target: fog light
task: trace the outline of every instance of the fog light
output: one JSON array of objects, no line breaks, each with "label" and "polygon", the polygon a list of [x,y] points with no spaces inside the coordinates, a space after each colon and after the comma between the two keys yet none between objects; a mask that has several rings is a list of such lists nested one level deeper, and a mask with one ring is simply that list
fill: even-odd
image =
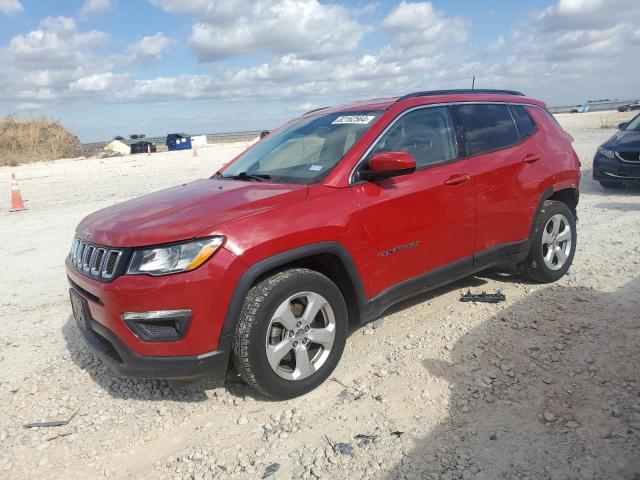
[{"label": "fog light", "polygon": [[126,312],[122,313],[122,317],[127,325],[141,340],[150,342],[167,341],[173,341],[181,339],[186,335],[192,316],[192,311],[189,309],[182,309],[178,310],[165,310],[141,312]]}]

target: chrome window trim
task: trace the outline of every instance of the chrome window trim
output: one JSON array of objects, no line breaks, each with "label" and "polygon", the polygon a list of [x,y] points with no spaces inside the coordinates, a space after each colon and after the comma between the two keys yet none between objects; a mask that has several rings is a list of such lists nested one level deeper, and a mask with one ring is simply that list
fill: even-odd
[{"label": "chrome window trim", "polygon": [[[406,109],[396,116],[375,139],[361,157],[353,168],[350,173],[348,182],[349,186],[360,183],[362,180],[354,180],[354,176],[359,167],[363,164],[366,158],[380,140],[395,123],[405,115],[413,111],[421,109],[439,107],[445,107],[459,105],[467,105],[471,104],[480,105],[489,105],[493,104],[506,105],[521,105],[528,106],[544,110],[543,108],[538,105],[525,102],[487,101],[459,101],[457,102],[449,102],[420,105]],[[464,157],[458,157],[448,161],[454,161],[459,160]],[[456,128],[455,121],[452,127]],[[520,141],[526,140],[527,136]],[[443,161],[438,164],[443,164]]]}]

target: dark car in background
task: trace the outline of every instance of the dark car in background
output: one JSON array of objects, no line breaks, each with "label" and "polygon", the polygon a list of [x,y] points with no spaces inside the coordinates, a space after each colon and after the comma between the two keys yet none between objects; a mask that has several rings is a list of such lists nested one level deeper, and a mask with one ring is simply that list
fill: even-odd
[{"label": "dark car in background", "polygon": [[640,100],[637,101],[629,104],[628,104],[620,106],[616,109],[620,112],[632,111],[636,110],[640,110]]},{"label": "dark car in background", "polygon": [[150,152],[155,153],[157,150],[156,144],[151,142],[145,141],[138,141],[138,142],[131,144],[130,154],[146,153]]},{"label": "dark car in background", "polygon": [[167,135],[166,142],[167,147],[169,151],[178,150],[186,150],[192,148],[191,138],[189,135],[182,133],[173,133]]},{"label": "dark car in background", "polygon": [[593,178],[605,188],[613,188],[625,185],[640,184],[640,113],[630,121],[619,124],[617,133],[599,147],[594,158],[593,167]]}]

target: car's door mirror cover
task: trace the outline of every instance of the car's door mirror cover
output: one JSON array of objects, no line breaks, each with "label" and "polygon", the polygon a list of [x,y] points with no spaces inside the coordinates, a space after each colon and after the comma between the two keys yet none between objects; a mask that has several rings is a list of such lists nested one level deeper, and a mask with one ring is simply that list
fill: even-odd
[{"label": "car's door mirror cover", "polygon": [[385,152],[379,152],[372,155],[368,163],[368,168],[360,172],[360,178],[366,180],[377,180],[389,178],[395,176],[410,174],[414,172],[416,168],[416,161],[412,154],[408,152],[398,151],[389,151]]},{"label": "car's door mirror cover", "polygon": [[627,126],[629,122],[623,122],[618,124],[618,129],[620,130],[624,130]]}]

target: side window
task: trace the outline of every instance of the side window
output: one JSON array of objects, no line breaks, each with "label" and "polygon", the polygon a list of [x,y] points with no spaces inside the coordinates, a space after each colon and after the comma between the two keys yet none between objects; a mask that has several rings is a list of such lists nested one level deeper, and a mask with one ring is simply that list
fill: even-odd
[{"label": "side window", "polygon": [[507,105],[497,104],[468,104],[455,107],[464,134],[466,155],[477,155],[505,148],[515,144],[519,141],[519,136]]},{"label": "side window", "polygon": [[441,107],[419,109],[402,116],[378,141],[370,154],[388,151],[402,151],[411,153],[415,158],[417,167],[429,165],[438,163],[456,158],[455,138],[453,128],[447,108]]},{"label": "side window", "polygon": [[536,126],[533,120],[527,111],[526,107],[522,105],[512,105],[511,109],[516,125],[520,138],[525,138],[532,134],[536,130]]}]

